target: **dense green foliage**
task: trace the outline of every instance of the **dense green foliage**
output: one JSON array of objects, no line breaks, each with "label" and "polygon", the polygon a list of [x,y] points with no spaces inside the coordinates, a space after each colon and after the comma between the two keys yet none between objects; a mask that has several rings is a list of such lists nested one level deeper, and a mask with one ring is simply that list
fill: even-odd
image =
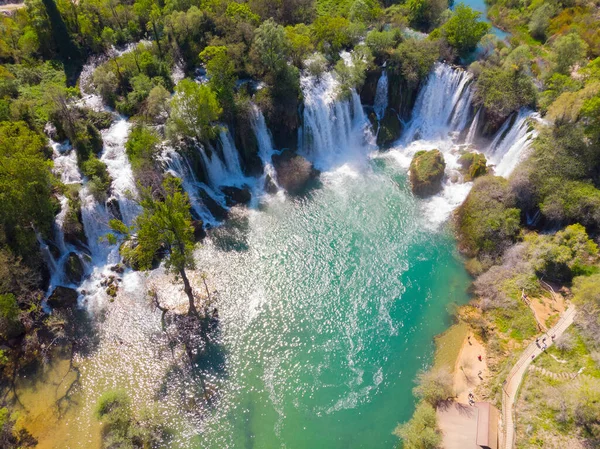
[{"label": "dense green foliage", "polygon": [[150,409],[143,409],[134,413],[129,396],[124,391],[108,391],[101,396],[97,403],[95,411],[96,418],[102,423],[102,443],[104,448],[117,449],[161,447],[165,443],[168,433],[157,412]]},{"label": "dense green foliage", "polygon": [[508,182],[503,178],[491,176],[485,176],[477,179],[467,198],[457,212],[457,225],[461,237],[460,243],[463,250],[472,256],[478,255],[496,257],[502,253],[508,246],[514,242],[520,230],[520,211],[515,206],[515,199],[510,191]]},{"label": "dense green foliage", "polygon": [[421,402],[417,407],[410,421],[397,427],[394,433],[402,439],[403,443],[403,448],[408,449],[438,449],[442,447],[442,435],[437,426],[437,418],[435,409],[428,402]]}]

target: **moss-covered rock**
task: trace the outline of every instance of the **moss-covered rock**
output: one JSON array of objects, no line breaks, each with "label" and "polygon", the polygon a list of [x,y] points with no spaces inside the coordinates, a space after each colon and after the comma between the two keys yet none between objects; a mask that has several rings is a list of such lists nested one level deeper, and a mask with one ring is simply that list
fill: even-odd
[{"label": "moss-covered rock", "polygon": [[487,160],[484,154],[478,153],[474,153],[470,152],[464,154],[460,157],[458,161],[461,166],[461,170],[464,176],[466,181],[470,181],[476,178],[488,174]]},{"label": "moss-covered rock", "polygon": [[377,145],[384,148],[392,144],[394,142],[400,137],[402,130],[402,125],[397,115],[394,111],[387,109],[384,116],[379,125],[377,136]]},{"label": "moss-covered rock", "polygon": [[298,195],[303,193],[310,188],[315,179],[318,177],[319,173],[307,159],[291,151],[287,150],[279,154],[273,156],[272,160],[277,173],[277,178],[278,184],[286,190],[290,195]]},{"label": "moss-covered rock", "polygon": [[68,254],[64,269],[65,275],[68,281],[73,284],[79,284],[83,278],[84,274],[84,266],[79,257],[76,253],[72,252]]},{"label": "moss-covered rock", "polygon": [[420,151],[415,154],[411,162],[409,172],[413,193],[419,196],[425,196],[437,194],[441,189],[441,182],[444,176],[445,164],[444,158],[442,154],[438,149],[427,151]]}]

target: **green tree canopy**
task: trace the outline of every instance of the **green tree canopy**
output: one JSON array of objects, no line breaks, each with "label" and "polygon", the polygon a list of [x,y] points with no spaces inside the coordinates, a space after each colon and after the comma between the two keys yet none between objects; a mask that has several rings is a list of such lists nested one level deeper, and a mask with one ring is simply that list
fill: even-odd
[{"label": "green tree canopy", "polygon": [[0,127],[0,205],[2,209],[0,216],[0,225],[3,229],[8,242],[17,254],[21,254],[30,250],[35,246],[35,230],[45,232],[50,230],[54,216],[54,206],[52,200],[52,192],[53,176],[50,171],[52,164],[48,159],[46,140],[43,136],[29,129],[24,122],[1,122]]},{"label": "green tree canopy", "polygon": [[480,21],[481,13],[470,8],[462,3],[459,3],[456,7],[450,19],[443,25],[442,30],[449,44],[457,50],[460,55],[464,56],[475,49],[482,37],[489,32],[491,26],[484,22]]},{"label": "green tree canopy", "polygon": [[178,83],[175,89],[175,94],[171,102],[171,114],[167,124],[170,133],[175,136],[180,137],[191,137],[200,140],[213,138],[216,133],[215,123],[219,118],[222,112],[222,108],[219,104],[216,93],[207,85],[200,85],[189,79],[184,79]]}]

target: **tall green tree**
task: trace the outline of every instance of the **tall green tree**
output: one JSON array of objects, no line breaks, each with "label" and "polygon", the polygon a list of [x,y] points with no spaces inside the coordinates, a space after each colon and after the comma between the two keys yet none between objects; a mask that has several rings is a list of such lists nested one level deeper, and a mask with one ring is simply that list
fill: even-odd
[{"label": "tall green tree", "polygon": [[24,122],[1,122],[0,127],[0,208],[2,212],[0,216],[0,226],[8,242],[17,254],[23,254],[35,247],[35,230],[46,231],[50,229],[54,216],[54,206],[52,202],[52,191],[53,177],[50,171],[52,164],[48,159],[47,147],[45,138],[28,128]]},{"label": "tall green tree", "polygon": [[470,8],[462,3],[457,5],[451,18],[443,25],[442,30],[449,44],[453,47],[463,56],[474,50],[483,36],[489,32],[491,26],[484,22],[480,21],[481,13]]},{"label": "tall green tree", "polygon": [[[125,241],[120,250],[126,261],[134,264],[143,270],[151,269],[154,261],[161,250],[167,254],[164,260],[166,269],[180,276],[184,285],[184,290],[189,302],[189,315],[199,316],[194,301],[193,291],[186,270],[195,268],[193,256],[194,244],[194,233],[188,195],[182,191],[180,181],[176,178],[167,178],[163,183],[163,193],[162,198],[156,199],[149,189],[142,189],[140,203],[142,210],[141,214],[136,218],[132,227],[127,227],[121,220],[111,220],[110,225],[112,229],[123,237]],[[116,242],[115,236],[109,236],[109,241]]]},{"label": "tall green tree", "polygon": [[216,132],[215,123],[219,118],[222,112],[222,108],[219,104],[216,93],[207,85],[200,85],[189,79],[184,79],[175,87],[175,95],[171,102],[171,114],[167,125],[169,131],[172,136],[187,136],[195,138],[199,140],[213,138]]}]

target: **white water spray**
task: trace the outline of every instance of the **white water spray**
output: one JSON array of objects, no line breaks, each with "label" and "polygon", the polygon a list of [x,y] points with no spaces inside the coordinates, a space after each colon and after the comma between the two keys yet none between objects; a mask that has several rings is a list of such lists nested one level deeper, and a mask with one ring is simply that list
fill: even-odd
[{"label": "white water spray", "polygon": [[259,183],[260,188],[264,188],[268,177],[275,186],[278,192],[282,192],[282,189],[278,186],[276,172],[272,162],[272,156],[277,153],[273,146],[273,143],[271,135],[266,125],[264,116],[260,110],[256,105],[252,104],[251,113],[251,124],[257,140],[258,148],[258,154],[263,164],[264,169],[263,174]]},{"label": "white water spray", "polygon": [[519,163],[526,157],[532,141],[537,135],[537,131],[531,125],[531,120],[540,121],[540,115],[526,109],[521,109],[516,117],[512,116],[508,118],[499,130],[486,152],[486,155],[491,163],[495,165],[495,174],[499,176],[508,177]]},{"label": "white water spray", "polygon": [[418,94],[409,125],[403,137],[402,141],[406,144],[418,139],[429,140],[446,137],[449,133],[462,131],[466,126],[469,116],[469,112],[472,95],[471,83],[472,75],[464,70],[455,68],[443,63],[436,63],[425,84]]},{"label": "white water spray", "polygon": [[384,69],[378,81],[376,91],[374,105],[374,111],[379,121],[383,120],[388,103],[388,78],[387,73]]},{"label": "white water spray", "polygon": [[349,99],[338,100],[339,83],[331,73],[327,73],[318,80],[311,76],[304,76],[300,79],[305,101],[304,114],[304,125],[301,131],[300,146],[300,152],[318,169],[322,171],[330,170],[349,162],[356,163],[362,163],[374,148],[374,139],[363,110],[358,94],[353,89]]}]

